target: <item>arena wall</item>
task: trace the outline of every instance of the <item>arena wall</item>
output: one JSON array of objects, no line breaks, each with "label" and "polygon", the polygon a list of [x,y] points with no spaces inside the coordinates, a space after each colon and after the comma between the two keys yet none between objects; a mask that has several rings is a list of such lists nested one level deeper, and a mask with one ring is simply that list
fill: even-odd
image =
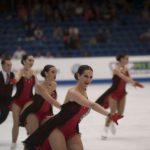
[{"label": "arena wall", "polygon": [[[57,80],[58,84],[70,84],[75,83],[74,77],[73,75],[76,71],[79,65],[87,64],[90,65],[93,69],[94,70],[93,83],[107,83],[111,82],[112,74],[112,68],[115,66],[116,62],[115,57],[100,57],[82,58],[46,58],[42,57],[40,58],[36,58],[35,61],[33,68],[37,71],[37,75],[39,80],[42,80],[42,77],[40,75],[41,70],[46,64],[50,64],[55,65],[58,71]],[[131,76],[135,79],[139,81],[143,81],[150,82],[150,56],[130,56],[129,64],[128,66]],[[21,68],[22,66],[19,60],[12,59],[13,68],[12,66],[14,72],[15,71]]]}]

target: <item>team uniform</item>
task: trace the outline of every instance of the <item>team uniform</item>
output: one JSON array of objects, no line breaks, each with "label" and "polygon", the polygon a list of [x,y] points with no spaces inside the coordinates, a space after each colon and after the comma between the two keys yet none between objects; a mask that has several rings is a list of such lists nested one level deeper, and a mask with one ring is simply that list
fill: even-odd
[{"label": "team uniform", "polygon": [[34,146],[41,146],[48,137],[51,132],[56,128],[60,130],[63,134],[64,136],[67,140],[77,134],[79,134],[79,128],[78,126],[80,121],[83,116],[89,112],[89,108],[84,107],[80,105],[75,102],[70,102],[63,104],[60,112],[56,115],[51,118],[46,122],[39,127],[35,132],[24,141],[25,146],[27,150],[34,150]]},{"label": "team uniform", "polygon": [[77,114],[76,114],[68,121],[63,125],[59,126],[58,128],[63,134],[66,140],[67,140],[78,134],[79,134],[79,123],[81,119],[81,117],[82,119],[84,115],[85,117],[85,113],[86,115],[88,111],[89,113],[89,108],[85,107],[82,106]]},{"label": "team uniform", "polygon": [[32,89],[33,91],[33,87],[35,84],[35,77],[34,75],[30,78],[21,77],[21,79],[17,82],[16,86],[17,90],[15,96],[13,98],[13,103],[14,103],[21,108],[23,108],[24,105],[28,102],[32,100],[33,94]]},{"label": "team uniform", "polygon": [[[112,86],[98,98],[96,102],[98,103],[105,108],[108,108],[109,106],[109,99],[110,95],[115,101],[120,101],[127,93],[125,89],[126,87],[126,81],[125,81],[118,76],[116,75],[114,75],[112,79]],[[125,75],[128,76],[128,74],[126,71]]]},{"label": "team uniform", "polygon": [[[116,75],[114,75],[112,79],[112,86],[97,99],[96,102],[106,109],[109,108],[109,98],[111,97],[114,101],[118,102],[122,100],[126,95],[127,94],[126,89],[126,81],[123,80],[123,79]],[[105,126],[104,129],[103,133],[102,134],[102,138],[103,140],[107,139],[107,137],[109,129],[110,129],[111,133],[114,135],[116,134],[116,130],[115,126],[113,122],[111,122],[110,121],[109,126]],[[119,114],[118,115],[118,119],[121,119],[123,116]],[[129,76],[128,72],[125,72],[124,75]]]},{"label": "team uniform", "polygon": [[[46,119],[47,116],[52,116],[53,114],[53,110],[52,105],[41,96],[37,94],[36,93],[33,97],[33,103],[26,108],[22,113],[20,116],[19,120],[20,122],[20,126],[26,126],[26,119],[29,114],[34,113],[37,117],[39,121],[40,124],[44,119]],[[49,141],[44,141],[46,142],[41,146],[43,147],[39,149],[41,150],[51,150],[50,146],[48,142]],[[57,92],[55,91],[53,91],[51,95],[55,100],[57,97]],[[36,146],[34,149],[38,150],[38,149]]]},{"label": "team uniform", "polygon": [[[20,118],[19,122],[20,120],[20,126],[25,126],[26,119],[29,114],[34,113],[37,117],[39,121],[40,122],[41,122],[48,116],[54,115],[53,114],[53,112],[52,105],[41,96],[37,94],[35,94],[32,99],[33,101],[33,103],[26,108],[21,114],[19,120]],[[56,99],[57,95],[56,91],[55,91],[50,95],[55,99]]]},{"label": "team uniform", "polygon": [[[41,123],[44,119],[46,119],[47,116],[52,116],[53,114],[53,109],[51,104],[47,101],[43,99],[44,100],[43,104],[42,104],[40,109],[36,114],[36,115],[38,118]],[[50,95],[55,99],[56,99],[57,95],[56,91],[52,91],[54,92]]]},{"label": "team uniform", "polygon": [[13,83],[11,83],[11,80],[15,79],[14,78],[14,73],[12,72],[10,72],[8,84],[7,82],[6,84],[2,71],[0,71],[0,124],[4,122],[6,119],[9,113],[9,107],[8,109],[10,102],[11,104],[12,99],[11,94],[12,96],[13,87]]}]

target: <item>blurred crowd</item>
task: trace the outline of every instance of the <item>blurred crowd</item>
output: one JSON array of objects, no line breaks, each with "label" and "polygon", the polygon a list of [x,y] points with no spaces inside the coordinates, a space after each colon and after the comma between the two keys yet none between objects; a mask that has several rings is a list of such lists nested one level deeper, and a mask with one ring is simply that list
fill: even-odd
[{"label": "blurred crowd", "polygon": [[[10,18],[16,17],[20,19],[26,32],[26,36],[24,40],[28,42],[33,41],[47,41],[47,36],[42,27],[38,24],[33,21],[33,18],[40,16],[44,17],[45,22],[59,22],[72,21],[72,18],[79,17],[88,22],[95,20],[101,20],[106,21],[110,20],[113,22],[120,19],[119,14],[120,12],[127,15],[131,14],[135,14],[135,16],[143,20],[148,21],[150,20],[150,0],[144,0],[139,14],[136,14],[134,11],[134,4],[135,0],[56,0],[20,0],[22,1],[16,0],[0,0],[0,13],[8,13]],[[52,36],[55,40],[62,41],[64,45],[64,48],[69,49],[78,49],[82,46],[81,37],[81,33],[78,27],[73,25],[69,27],[64,28],[60,26],[55,26],[57,27],[53,30],[53,34]],[[89,44],[93,45],[97,43],[105,43],[108,41],[111,34],[111,29],[105,28],[100,28],[95,32],[93,37],[88,40]],[[146,32],[139,34],[139,41],[149,41],[150,37],[149,28]],[[19,56],[15,57],[16,58]]]}]

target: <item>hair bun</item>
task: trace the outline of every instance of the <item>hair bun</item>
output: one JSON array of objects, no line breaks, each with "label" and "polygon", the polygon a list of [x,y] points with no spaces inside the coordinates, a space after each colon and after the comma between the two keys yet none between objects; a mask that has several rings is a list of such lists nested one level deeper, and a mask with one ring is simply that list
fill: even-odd
[{"label": "hair bun", "polygon": [[45,71],[43,69],[41,72],[41,76],[44,77],[45,77]]},{"label": "hair bun", "polygon": [[77,72],[74,74],[74,78],[77,80],[78,80],[77,73]]}]

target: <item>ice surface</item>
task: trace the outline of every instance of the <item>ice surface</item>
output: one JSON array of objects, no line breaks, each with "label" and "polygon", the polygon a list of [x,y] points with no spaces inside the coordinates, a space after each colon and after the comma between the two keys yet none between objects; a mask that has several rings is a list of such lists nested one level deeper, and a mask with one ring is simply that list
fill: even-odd
[{"label": "ice surface", "polygon": [[[150,150],[150,84],[144,83],[145,89],[135,88],[129,85],[127,86],[127,90],[128,94],[127,97],[127,101],[124,115],[123,119],[119,121],[119,126],[117,126],[117,134],[114,136],[110,134],[108,140],[105,141],[101,140],[101,134],[104,125],[105,117],[91,110],[89,114],[81,121],[80,126],[80,131],[82,134],[82,139],[84,147],[84,150],[140,150]],[[6,121],[0,127],[0,150],[10,150],[11,139],[12,121],[12,114],[10,113]],[[93,101],[107,89],[111,84],[105,84],[103,85],[90,85],[88,89],[88,95],[89,99]],[[24,128],[20,128],[17,149],[15,150],[23,150],[22,142],[26,137],[26,132]],[[71,86],[59,86],[57,92],[58,90],[58,100],[62,102],[67,91]],[[55,113],[59,110],[54,109]]]}]

